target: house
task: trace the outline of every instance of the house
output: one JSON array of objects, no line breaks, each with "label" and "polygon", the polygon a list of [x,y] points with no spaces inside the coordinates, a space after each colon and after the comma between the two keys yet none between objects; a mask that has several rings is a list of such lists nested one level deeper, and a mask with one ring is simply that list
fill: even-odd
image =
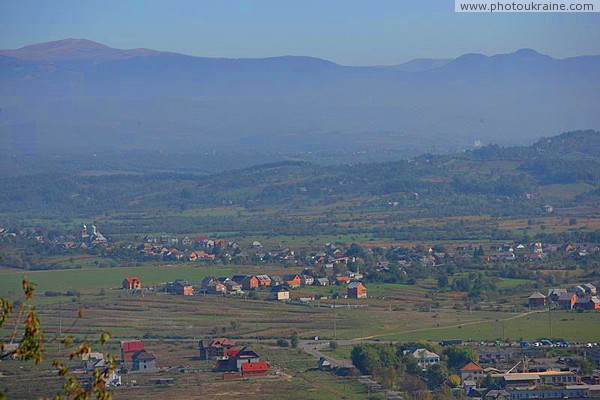
[{"label": "house", "polygon": [[463,382],[469,380],[477,380],[485,376],[484,370],[477,364],[473,362],[469,362],[459,370],[460,377]]},{"label": "house", "polygon": [[331,370],[332,367],[331,362],[324,357],[320,357],[319,361],[318,362],[318,369],[326,371]]},{"label": "house", "polygon": [[586,295],[586,290],[583,286],[579,285],[574,287],[570,290],[570,292],[575,293],[578,297],[582,297]]},{"label": "house", "polygon": [[136,352],[133,356],[133,361],[132,371],[145,372],[151,372],[156,371],[156,360],[154,356],[150,353],[143,350],[139,352]]},{"label": "house", "polygon": [[349,284],[347,288],[347,292],[348,298],[360,299],[365,298],[367,297],[367,293],[366,288],[362,282],[353,282]]},{"label": "house", "polygon": [[217,363],[215,367],[216,371],[227,372],[238,372],[242,370],[243,364],[250,363],[255,363],[260,362],[259,355],[255,352],[251,350],[247,350],[244,346],[244,348],[240,350],[234,349],[230,351],[227,356],[224,356],[217,359]]},{"label": "house", "polygon": [[201,282],[201,287],[205,289],[208,289],[208,286],[212,283],[220,281],[215,277],[210,276],[206,276]]},{"label": "house", "polygon": [[576,303],[577,298],[576,294],[572,292],[567,292],[569,293],[562,293],[558,298],[558,307],[562,309],[569,310],[573,308],[575,303]]},{"label": "house", "polygon": [[185,236],[181,241],[181,244],[185,246],[190,246],[192,245],[192,241],[189,237]]},{"label": "house", "polygon": [[206,360],[215,358],[220,357],[228,357],[232,351],[236,351],[236,342],[230,339],[226,338],[213,338],[215,339],[203,340],[199,340],[199,346],[200,358]]},{"label": "house", "polygon": [[269,374],[270,364],[266,362],[248,362],[241,365],[241,372],[243,377],[260,376],[265,376]]},{"label": "house", "polygon": [[222,284],[224,284],[228,292],[241,292],[242,290],[242,285],[232,280],[227,280]]},{"label": "house", "polygon": [[484,399],[487,400],[511,400],[511,394],[504,390],[500,390],[494,389],[492,390],[491,390],[485,395]]},{"label": "house", "polygon": [[301,277],[298,275],[287,275],[283,277],[284,283],[286,285],[291,288],[301,287]]},{"label": "house", "polygon": [[290,293],[288,289],[283,286],[275,286],[271,289],[270,294],[270,298],[271,300],[284,301],[289,300],[289,297]]},{"label": "house", "polygon": [[530,308],[540,308],[545,306],[546,304],[546,300],[547,300],[546,296],[539,292],[534,292],[528,299],[528,304]]},{"label": "house", "polygon": [[327,278],[318,278],[314,280],[314,285],[317,286],[328,286],[329,284],[329,279]]},{"label": "house", "polygon": [[596,296],[597,294],[597,290],[596,286],[590,283],[586,283],[581,286],[585,289],[587,295]]},{"label": "house", "polygon": [[271,286],[277,286],[285,284],[284,283],[284,279],[279,276],[272,276],[270,277],[271,281]]},{"label": "house", "polygon": [[422,349],[417,349],[410,354],[417,360],[418,364],[421,368],[425,370],[430,366],[436,364],[440,362],[440,356],[424,348],[420,348]]},{"label": "house", "polygon": [[185,281],[176,281],[174,285],[174,292],[179,295],[182,295],[189,296],[193,295],[193,286]]},{"label": "house", "polygon": [[557,302],[560,295],[564,293],[568,293],[566,289],[558,288],[548,289],[548,294],[547,296],[550,301]]},{"label": "house", "polygon": [[596,296],[588,296],[584,297],[578,297],[574,305],[574,308],[579,310],[600,310],[600,299]]},{"label": "house", "polygon": [[265,275],[257,275],[256,277],[258,280],[258,285],[262,287],[267,287],[271,285],[271,279],[269,276]]},{"label": "house", "polygon": [[507,388],[526,387],[532,387],[540,385],[566,385],[578,383],[580,379],[574,372],[568,371],[550,371],[536,372],[507,373],[501,374],[491,374],[490,376],[492,380],[500,381],[503,387]]},{"label": "house", "polygon": [[122,288],[131,290],[132,289],[141,289],[141,282],[139,278],[134,276],[130,277],[125,278],[122,284]]},{"label": "house", "polygon": [[335,279],[335,283],[338,285],[342,285],[347,284],[350,282],[350,278],[347,276],[336,276]]},{"label": "house", "polygon": [[222,283],[218,281],[214,282],[212,282],[208,285],[207,290],[208,293],[213,294],[223,294],[227,292],[227,287]]},{"label": "house", "polygon": [[259,286],[259,282],[257,277],[252,275],[247,275],[242,282],[242,286],[243,290],[253,290],[258,288]]},{"label": "house", "polygon": [[302,275],[301,280],[301,284],[305,286],[308,286],[313,285],[314,281],[314,277],[313,277],[309,275]]},{"label": "house", "polygon": [[121,360],[124,362],[131,362],[134,354],[140,352],[144,350],[144,344],[142,341],[138,341],[132,340],[134,341],[121,341]]}]

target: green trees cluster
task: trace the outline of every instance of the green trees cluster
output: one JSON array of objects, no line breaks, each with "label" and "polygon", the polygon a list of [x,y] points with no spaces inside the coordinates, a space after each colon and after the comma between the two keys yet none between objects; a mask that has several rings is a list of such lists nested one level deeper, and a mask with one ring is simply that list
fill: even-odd
[{"label": "green trees cluster", "polygon": [[[466,346],[452,346],[441,349],[439,346],[428,343],[378,344],[363,343],[353,347],[351,354],[352,362],[361,373],[372,375],[383,384],[389,387],[406,391],[408,395],[418,398],[428,398],[429,394],[423,392],[428,390],[438,394],[442,398],[444,393],[451,388],[456,387],[460,384],[460,379],[454,372],[471,361],[478,362],[480,358],[474,349]],[[426,348],[441,355],[441,361],[437,364],[430,366],[426,369],[420,367],[417,360],[409,353],[416,348]]]}]

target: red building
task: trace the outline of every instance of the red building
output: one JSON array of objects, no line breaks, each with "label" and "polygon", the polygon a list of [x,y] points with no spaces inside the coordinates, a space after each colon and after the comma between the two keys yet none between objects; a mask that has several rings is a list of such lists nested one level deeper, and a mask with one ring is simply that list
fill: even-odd
[{"label": "red building", "polygon": [[348,298],[360,299],[365,298],[367,297],[367,293],[366,288],[362,282],[353,282],[348,286],[347,291]]},{"label": "red building", "polygon": [[286,285],[291,288],[300,287],[301,285],[301,277],[298,275],[288,275],[283,277]]},{"label": "red building", "polygon": [[266,362],[248,362],[250,363],[245,363],[241,365],[241,372],[243,377],[258,376],[265,376],[269,374],[270,364]]},{"label": "red building", "polygon": [[144,343],[141,341],[121,341],[121,360],[127,362],[131,362],[135,354],[144,350]]},{"label": "red building", "polygon": [[242,284],[242,289],[245,290],[253,290],[258,288],[259,286],[259,281],[257,277],[255,276],[247,276],[243,279]]},{"label": "red building", "polygon": [[230,339],[226,338],[217,338],[210,340],[201,340],[199,343],[200,359],[208,359],[220,357],[228,357],[232,353],[237,352],[236,342]]},{"label": "red building", "polygon": [[141,289],[141,282],[139,278],[137,277],[129,277],[125,278],[122,284],[123,289]]}]

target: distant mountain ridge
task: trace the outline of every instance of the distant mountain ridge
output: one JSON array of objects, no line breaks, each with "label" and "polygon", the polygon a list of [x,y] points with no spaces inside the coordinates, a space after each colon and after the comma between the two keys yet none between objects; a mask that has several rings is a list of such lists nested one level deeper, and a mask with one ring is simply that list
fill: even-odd
[{"label": "distant mountain ridge", "polygon": [[[146,49],[116,49],[84,39],[67,39],[0,51],[0,127],[10,137],[0,147],[20,151],[41,150],[58,146],[79,149],[116,145],[133,148],[171,146],[186,149],[199,143],[208,148],[232,146],[286,151],[304,139],[306,150],[341,149],[410,149],[412,153],[430,150],[453,150],[469,147],[477,140],[485,143],[526,144],[547,133],[600,127],[600,55],[556,59],[529,49],[498,55],[467,54],[452,60],[421,59],[394,66],[366,67],[341,65],[315,57],[289,56],[262,58],[207,58]],[[14,100],[27,99],[26,103]]]}]

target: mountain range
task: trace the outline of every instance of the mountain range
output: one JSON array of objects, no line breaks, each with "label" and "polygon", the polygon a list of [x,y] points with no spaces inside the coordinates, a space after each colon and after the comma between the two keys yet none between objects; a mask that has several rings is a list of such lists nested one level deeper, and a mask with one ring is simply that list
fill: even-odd
[{"label": "mountain range", "polygon": [[587,128],[600,129],[600,55],[558,59],[527,49],[496,55],[467,54],[451,60],[421,59],[398,65],[364,67],[346,66],[314,57],[288,56],[254,59],[207,58],[145,49],[121,50],[83,39],[67,39],[27,46],[14,50],[0,50],[0,129],[8,139],[0,142],[0,148],[14,152],[66,149],[88,151],[94,148],[167,148],[189,151],[230,148],[265,149],[276,151],[304,151],[393,149],[411,152],[454,150],[469,147],[474,143],[527,144],[548,133]]}]

